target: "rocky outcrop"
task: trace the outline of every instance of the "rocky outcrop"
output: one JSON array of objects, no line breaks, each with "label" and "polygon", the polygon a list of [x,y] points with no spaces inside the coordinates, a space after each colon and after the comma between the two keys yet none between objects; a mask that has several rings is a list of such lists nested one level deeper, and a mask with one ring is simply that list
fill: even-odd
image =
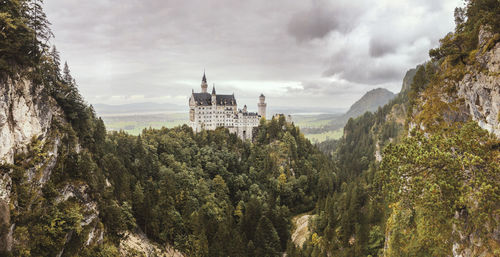
[{"label": "rocky outcrop", "polygon": [[[63,111],[52,97],[45,93],[42,85],[37,85],[26,79],[18,78],[8,78],[0,81],[0,227],[2,231],[0,235],[0,253],[9,252],[16,243],[13,233],[15,227],[14,220],[11,220],[11,211],[18,208],[17,198],[11,195],[12,185],[12,164],[18,165],[18,161],[31,164],[23,166],[26,182],[32,186],[35,194],[42,194],[42,188],[50,179],[53,171],[58,162],[62,139],[66,134],[58,129],[55,123],[64,126],[69,126],[64,117]],[[89,232],[87,244],[101,242],[104,233],[103,228],[97,228],[99,211],[96,203],[87,192],[89,187],[85,182],[69,181],[65,184],[61,185],[55,200],[58,203],[70,200],[76,200],[82,208],[83,218],[80,225],[82,228],[89,227]],[[73,233],[71,231],[66,234],[66,242],[70,241]],[[72,151],[79,152],[78,143]],[[60,254],[64,254],[64,248],[60,250]],[[35,154],[33,148],[37,148]]]},{"label": "rocky outcrop", "polygon": [[[486,28],[481,28],[479,35],[479,50],[476,55],[476,61],[478,65],[473,65],[467,67],[467,72],[463,79],[458,84],[458,96],[464,99],[464,103],[472,119],[476,121],[484,129],[500,137],[500,43],[496,43],[491,49],[488,49],[488,42],[495,36]],[[479,65],[480,72],[478,70]]]},{"label": "rocky outcrop", "polygon": [[411,88],[411,84],[413,83],[413,79],[415,76],[418,67],[417,65],[417,68],[414,68],[407,71],[403,80],[401,92],[404,93],[408,92]]},{"label": "rocky outcrop", "polygon": [[[35,139],[39,139],[43,141],[48,136],[52,122],[55,117],[61,117],[62,110],[56,106],[55,101],[42,92],[43,88],[35,86],[29,80],[21,79],[3,78],[0,82],[0,165],[13,164],[15,155],[26,151],[29,144]],[[0,174],[0,226],[10,228],[7,232],[2,234],[0,240],[0,251],[10,251],[12,244],[12,230],[15,226],[10,222],[11,189],[12,182],[9,170],[2,170],[2,174]],[[39,167],[44,166],[41,176],[44,183],[48,179],[47,175],[55,164],[55,160],[57,157],[57,142],[52,150],[49,154],[52,160],[52,163],[41,163],[37,165]],[[29,180],[33,179],[35,175],[35,168],[26,171]]]},{"label": "rocky outcrop", "polygon": [[167,245],[163,247],[156,244],[150,241],[144,234],[140,233],[127,233],[124,238],[120,243],[119,249],[121,256],[138,256],[151,257],[155,256],[162,257],[184,257],[184,255],[171,247]]},{"label": "rocky outcrop", "polygon": [[26,147],[34,137],[44,138],[49,131],[54,117],[61,116],[62,111],[57,106],[52,98],[42,93],[43,87],[33,85],[29,80],[23,79],[14,80],[10,78],[0,80],[0,161],[12,163],[16,151],[21,151],[26,150]]},{"label": "rocky outcrop", "polygon": [[302,247],[304,243],[309,237],[311,233],[311,232],[309,228],[310,221],[316,216],[312,215],[306,214],[302,214],[297,216],[292,219],[292,223],[294,224],[295,228],[291,237],[292,242],[296,245],[296,247],[302,248]]}]

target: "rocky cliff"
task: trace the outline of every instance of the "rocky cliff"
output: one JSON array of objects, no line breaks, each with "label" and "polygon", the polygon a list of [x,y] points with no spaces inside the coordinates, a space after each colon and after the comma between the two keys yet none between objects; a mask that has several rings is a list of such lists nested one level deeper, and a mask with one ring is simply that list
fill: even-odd
[{"label": "rocky cliff", "polygon": [[13,163],[16,152],[21,151],[25,151],[27,146],[31,141],[35,137],[45,138],[48,134],[53,119],[57,118],[61,119],[61,110],[58,108],[53,99],[42,93],[43,87],[39,87],[32,85],[30,81],[23,79],[13,80],[11,77],[0,81],[0,160],[7,163]]},{"label": "rocky cliff", "polygon": [[468,65],[466,68],[466,73],[462,80],[458,83],[458,96],[465,101],[463,103],[471,118],[476,121],[484,129],[495,134],[500,138],[500,43],[496,43],[490,50],[490,45],[495,35],[487,28],[481,28],[479,35],[478,50],[474,57],[476,62],[475,65]]},{"label": "rocky cliff", "polygon": [[[102,194],[113,187],[92,158],[97,152],[95,144],[97,129],[94,123],[100,121],[91,115],[87,116],[87,122],[81,122],[90,129],[82,129],[71,123],[67,116],[78,103],[63,97],[69,93],[49,93],[48,87],[23,77],[11,77],[0,80],[0,255],[4,254],[25,255],[28,251],[33,256],[73,256],[77,253],[86,252],[81,256],[94,256],[100,251],[108,251],[108,256],[184,256],[167,244],[161,246],[154,243],[139,231],[122,235],[110,232],[103,220],[102,216],[107,206],[103,206]],[[93,111],[84,104],[80,104],[80,112]],[[75,128],[85,132],[86,141],[80,139],[82,132],[75,131]],[[121,243],[116,245],[107,243],[109,238]],[[54,97],[61,97],[60,102]],[[93,140],[87,139],[90,134]],[[59,85],[60,89],[65,85]]]},{"label": "rocky cliff", "polygon": [[407,71],[404,78],[403,79],[402,87],[401,92],[407,92],[410,90],[413,79],[416,73],[418,66],[417,67],[417,68],[414,68]]},{"label": "rocky cliff", "polygon": [[[60,110],[52,103],[48,97],[43,97],[41,93],[41,88],[34,87],[28,80],[19,80],[15,81],[9,77],[0,82],[0,164],[14,164],[14,155],[28,151],[28,146],[34,138],[44,139],[48,134],[53,118],[60,115]],[[3,234],[0,243],[0,250],[5,251],[10,251],[12,247],[12,235],[15,224],[11,224],[10,215],[11,194],[12,182],[11,175],[12,169],[3,169],[0,179],[0,219],[2,227],[9,227],[8,232]],[[50,154],[54,155],[54,151]]]},{"label": "rocky cliff", "polygon": [[[16,228],[16,219],[21,220],[26,209],[45,208],[46,206],[38,206],[43,194],[42,190],[51,177],[56,165],[61,162],[60,150],[63,137],[67,137],[67,133],[59,129],[62,126],[69,126],[65,119],[63,112],[54,99],[48,95],[43,86],[36,84],[25,78],[7,78],[0,81],[0,217],[1,227],[5,228],[0,241],[0,252],[9,252],[15,247],[23,247],[24,242],[19,238],[22,234]],[[54,193],[54,204],[63,204],[67,202],[77,202],[82,214],[76,226],[80,228],[92,227],[86,238],[88,243],[100,241],[94,238],[96,234],[103,233],[102,229],[95,229],[98,219],[97,203],[87,194],[88,184],[72,181],[63,181]],[[70,241],[75,231],[66,232],[64,245]],[[67,151],[78,151],[79,145]],[[65,246],[59,250],[59,256],[63,254]],[[24,192],[18,188],[28,187]],[[25,197],[30,198],[26,203]]]},{"label": "rocky cliff", "polygon": [[[458,61],[454,64],[447,60],[436,62],[435,68],[427,69],[426,72],[435,73],[431,79],[426,82],[427,84],[416,97],[414,109],[408,120],[410,129],[418,127],[429,136],[457,127],[461,127],[472,119],[483,129],[496,136],[491,140],[499,142],[500,132],[500,34],[494,32],[487,26],[483,26],[479,29],[476,49],[472,50],[464,61]],[[479,226],[473,227],[471,220],[475,218],[470,213],[476,210],[478,203],[481,199],[468,198],[474,203],[461,211],[457,211],[454,218],[457,224],[462,224],[462,228],[454,225],[453,230],[454,237],[453,242],[453,256],[461,257],[484,256],[497,256],[500,243],[500,230],[493,225],[499,222],[498,216],[493,215],[491,220]],[[488,170],[487,166],[478,165],[473,167],[479,175]],[[464,180],[464,184],[471,184],[477,175],[472,176],[466,175]],[[498,149],[493,147],[487,151],[498,160]],[[484,198],[494,201],[498,201],[494,193],[491,193]],[[470,190],[478,195],[482,188],[478,187]],[[464,173],[471,172],[465,168]],[[496,178],[488,178],[495,182]],[[489,231],[483,234],[479,231]],[[498,170],[498,166],[493,168]]]}]

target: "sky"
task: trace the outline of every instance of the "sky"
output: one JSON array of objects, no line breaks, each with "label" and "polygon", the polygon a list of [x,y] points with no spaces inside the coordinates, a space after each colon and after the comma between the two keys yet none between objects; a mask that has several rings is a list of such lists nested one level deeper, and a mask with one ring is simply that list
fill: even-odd
[{"label": "sky", "polygon": [[464,4],[459,0],[254,0],[248,1],[230,0],[45,0],[45,10],[55,36],[51,41],[61,53],[61,59],[67,61],[83,95],[90,104],[119,104],[149,102],[187,105],[192,89],[199,92],[202,75],[206,72],[210,91],[214,83],[218,94],[235,94],[239,104],[247,104],[250,110],[255,109],[259,94],[265,93],[268,106],[315,108],[347,108],[369,90],[382,87],[395,93],[399,92],[405,72],[428,59],[428,50],[439,45],[439,40],[454,28],[453,9]]}]

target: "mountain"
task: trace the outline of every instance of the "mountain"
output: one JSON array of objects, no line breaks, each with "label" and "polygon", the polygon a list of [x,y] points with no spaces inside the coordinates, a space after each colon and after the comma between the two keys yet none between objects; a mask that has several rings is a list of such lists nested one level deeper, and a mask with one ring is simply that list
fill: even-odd
[{"label": "mountain", "polygon": [[[369,91],[366,93],[349,108],[348,111],[342,114],[319,115],[316,119],[311,119],[313,123],[317,123],[326,124],[319,127],[317,126],[308,126],[308,123],[301,122],[302,131],[306,134],[317,134],[340,129],[345,125],[350,118],[355,118],[367,112],[375,112],[380,107],[386,104],[397,95],[388,90],[383,88],[378,88]],[[296,118],[301,120],[301,116]]]},{"label": "mountain", "polygon": [[344,115],[343,119],[347,120],[350,118],[358,117],[368,111],[373,112],[377,110],[380,107],[386,104],[395,97],[395,94],[388,90],[383,88],[378,88],[369,91],[362,96],[359,100],[354,103]]}]

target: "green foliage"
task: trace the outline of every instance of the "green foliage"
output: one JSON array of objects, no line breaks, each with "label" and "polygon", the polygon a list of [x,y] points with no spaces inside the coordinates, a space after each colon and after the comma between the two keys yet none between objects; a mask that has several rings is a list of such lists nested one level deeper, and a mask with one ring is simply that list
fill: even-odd
[{"label": "green foliage", "polygon": [[[475,123],[471,121],[461,128],[457,128],[444,134],[437,134],[427,137],[416,131],[413,136],[405,139],[401,144],[387,146],[380,174],[388,200],[391,204],[393,211],[389,220],[388,229],[391,236],[389,240],[389,250],[391,255],[404,256],[447,256],[451,254],[453,233],[453,226],[457,226],[461,233],[470,232],[473,227],[476,233],[483,234],[492,233],[490,226],[494,227],[497,221],[494,217],[498,211],[500,200],[500,182],[498,161],[499,151],[494,149],[498,142],[494,137],[490,136]],[[456,218],[456,214],[466,218]],[[492,224],[487,227],[483,224]]]},{"label": "green foliage", "polygon": [[468,0],[465,8],[457,8],[455,11],[455,18],[456,24],[455,33],[451,33],[440,40],[440,47],[430,50],[429,53],[430,57],[435,61],[445,59],[453,65],[460,63],[465,64],[470,52],[477,48],[478,38],[478,34],[481,27],[489,27],[494,32],[500,31],[500,23],[498,16],[500,13],[500,6],[497,0]]},{"label": "green foliage", "polygon": [[[192,130],[186,126],[162,130],[147,129],[138,137],[119,132],[111,133],[106,142],[107,153],[98,161],[112,186],[112,195],[108,198],[131,203],[131,210],[139,228],[155,241],[170,243],[188,254],[208,256],[248,256],[249,252],[273,256],[285,250],[290,234],[290,217],[294,214],[312,209],[319,194],[326,195],[331,188],[328,182],[320,188],[315,187],[319,181],[331,181],[333,164],[323,155],[302,135],[298,129],[280,117],[269,122],[263,122],[256,132],[256,143],[244,142],[224,129],[193,134]],[[108,229],[119,237],[121,232],[127,230],[122,224],[118,203],[104,203],[103,220]],[[257,236],[257,229],[262,222],[260,229],[272,232],[269,242]]]},{"label": "green foliage", "polygon": [[13,76],[21,70],[28,67],[36,67],[43,55],[43,52],[46,47],[46,43],[52,34],[49,28],[49,24],[41,8],[42,1],[24,0],[4,0],[0,6],[0,25],[1,29],[0,34],[0,77],[9,76]]},{"label": "green foliage", "polygon": [[262,216],[257,226],[255,234],[255,255],[258,256],[269,257],[276,256],[280,256],[279,251],[280,253],[280,244],[278,235],[271,221],[266,217]]}]

